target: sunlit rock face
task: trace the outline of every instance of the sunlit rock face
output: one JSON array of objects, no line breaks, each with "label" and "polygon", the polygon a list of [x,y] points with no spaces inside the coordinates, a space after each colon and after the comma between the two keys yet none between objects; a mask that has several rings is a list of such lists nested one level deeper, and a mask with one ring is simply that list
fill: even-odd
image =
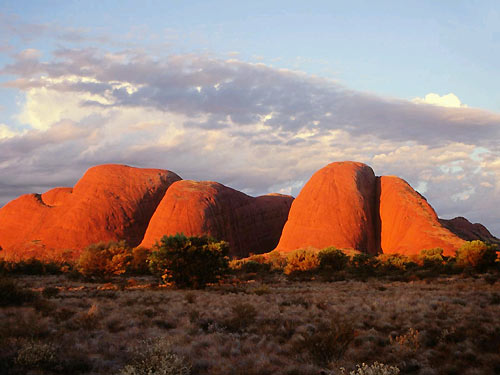
[{"label": "sunlit rock face", "polygon": [[428,202],[405,181],[395,176],[383,176],[378,179],[380,202],[380,227],[381,249],[383,253],[397,253],[407,255],[417,254],[423,249],[442,248],[445,255],[454,255],[456,249],[460,247],[464,241],[441,225],[435,212]]},{"label": "sunlit rock face", "polygon": [[276,249],[281,252],[288,252],[296,249],[309,247],[319,249],[332,246],[342,249],[354,249],[371,254],[384,253],[396,253],[408,255],[418,254],[422,249],[443,248],[446,255],[451,255],[463,244],[463,240],[441,225],[435,212],[425,199],[400,178],[391,176],[375,177],[373,170],[365,164],[353,162],[336,162],[328,165],[314,174],[304,187],[292,205],[288,220],[283,230],[283,234]]},{"label": "sunlit rock face", "polygon": [[101,165],[89,169],[73,188],[55,188],[43,194],[29,194],[12,201],[0,209],[0,243],[5,257],[23,257],[32,252],[34,256],[43,257],[44,253],[62,252],[66,249],[75,250],[74,256],[78,256],[78,251],[90,244],[102,241],[125,240],[132,246],[138,245],[142,239],[150,219],[170,184],[181,179],[175,173],[165,170],[136,168],[120,165]]},{"label": "sunlit rock face", "polygon": [[164,235],[173,235],[177,233],[183,233],[188,236],[208,235],[220,240],[226,240],[230,246],[230,255],[234,257],[242,257],[247,256],[251,253],[262,253],[272,250],[278,242],[293,199],[291,196],[275,194],[262,196],[255,198],[216,182],[183,180],[174,183],[168,190],[154,213],[141,245],[145,247],[150,247]]},{"label": "sunlit rock face", "polygon": [[245,257],[252,253],[264,253],[274,249],[283,252],[309,247],[319,249],[332,246],[342,249],[353,249],[371,254],[385,253],[418,254],[422,249],[443,248],[446,255],[451,255],[467,240],[478,239],[490,242],[499,242],[481,224],[472,224],[463,218],[441,221],[427,201],[402,179],[392,176],[376,177],[370,166],[355,162],[335,162],[315,172],[295,200],[290,196],[275,194],[252,197],[216,182],[183,180],[176,174],[167,170],[135,168],[121,165],[103,165],[90,168],[74,187],[55,188],[42,194],[26,194],[12,201],[0,209],[0,256],[11,259],[33,256],[39,258],[59,256],[72,249],[75,258],[85,246],[102,241],[125,241],[131,246],[141,245],[149,248],[166,235],[181,233],[190,236],[208,235],[229,242],[231,257]]},{"label": "sunlit rock face", "polygon": [[468,241],[479,240],[489,243],[495,243],[500,244],[500,239],[492,235],[486,227],[479,223],[472,223],[464,217],[458,217],[451,219],[439,219],[440,223],[456,235],[464,240]]},{"label": "sunlit rock face", "polygon": [[314,247],[319,249],[330,246],[335,246],[339,248],[350,248],[373,254],[379,252],[376,227],[377,215],[376,178],[372,169],[365,164],[354,162],[338,162],[330,164],[316,172],[306,184],[293,203],[278,246],[277,251],[286,252],[300,248]]}]

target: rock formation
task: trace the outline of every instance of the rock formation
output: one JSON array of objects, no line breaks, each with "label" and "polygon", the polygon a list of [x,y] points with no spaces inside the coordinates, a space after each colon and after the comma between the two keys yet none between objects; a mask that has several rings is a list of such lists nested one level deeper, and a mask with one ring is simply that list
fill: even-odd
[{"label": "rock formation", "polygon": [[289,196],[275,194],[262,196],[254,198],[216,182],[206,181],[199,182],[186,180],[182,180],[171,185],[154,213],[144,237],[141,246],[150,247],[164,235],[173,235],[177,233],[183,233],[188,236],[209,235],[217,239],[229,242],[231,255],[238,257],[248,256],[249,253],[260,253],[272,250],[277,244],[293,198]]},{"label": "rock formation", "polygon": [[306,184],[292,204],[288,220],[285,225],[282,236],[276,250],[286,252],[300,248],[313,247],[319,249],[330,246],[357,249],[372,254],[378,253],[377,229],[375,225],[377,218],[376,195],[376,178],[372,169],[365,164],[353,162],[338,162],[332,163],[316,172]]},{"label": "rock formation", "polygon": [[319,249],[332,246],[343,249],[356,249],[370,254],[385,253],[398,253],[408,255],[417,254],[423,249],[442,247],[446,255],[454,254],[454,250],[461,246],[463,241],[441,225],[434,211],[424,198],[414,190],[402,179],[390,176],[376,177],[370,167],[361,163],[349,162],[337,162],[329,165],[315,173],[307,183],[293,203],[278,246],[276,250],[281,252],[310,247]]},{"label": "rock formation", "polygon": [[0,244],[6,257],[18,255],[35,250],[35,255],[41,257],[40,251],[45,251],[70,249],[79,250],[94,242],[116,240],[125,240],[133,246],[140,243],[150,219],[156,208],[170,184],[181,178],[174,173],[166,170],[154,169],[142,169],[119,165],[102,165],[89,169],[73,188],[55,188],[43,194],[29,194],[20,197],[0,209]]},{"label": "rock formation", "polygon": [[435,212],[425,199],[405,181],[395,176],[381,176],[379,180],[380,197],[381,249],[383,253],[396,253],[408,255],[417,254],[423,249],[442,248],[445,255],[454,255],[456,249],[460,247],[464,241],[459,238],[441,225]]},{"label": "rock formation", "polygon": [[422,249],[443,248],[445,255],[451,255],[466,240],[478,239],[489,242],[500,243],[483,225],[470,223],[465,219],[440,220],[425,199],[400,178],[392,176],[376,177],[370,166],[355,162],[335,162],[314,173],[295,200],[290,196],[271,194],[254,198],[216,182],[200,182],[183,180],[173,172],[157,169],[142,169],[119,165],[103,165],[90,168],[74,187],[56,188],[41,194],[26,194],[12,201],[0,209],[0,256],[10,259],[29,256],[60,255],[67,249],[75,250],[73,255],[78,256],[80,250],[94,242],[125,240],[129,245],[150,247],[163,236],[181,233],[188,235],[208,235],[229,242],[232,256],[239,257],[275,250],[282,252],[311,247],[319,249],[331,246],[343,249],[352,249],[372,254],[385,253],[418,254]]},{"label": "rock formation", "polygon": [[480,240],[484,242],[500,244],[500,239],[492,235],[486,227],[479,223],[472,223],[464,217],[458,217],[451,219],[439,219],[440,223],[456,235],[466,241]]}]

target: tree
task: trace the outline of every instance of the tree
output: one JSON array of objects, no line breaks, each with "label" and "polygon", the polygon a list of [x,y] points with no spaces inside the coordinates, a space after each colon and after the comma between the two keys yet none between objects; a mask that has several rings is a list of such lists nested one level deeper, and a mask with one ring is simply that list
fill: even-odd
[{"label": "tree", "polygon": [[186,287],[203,288],[206,284],[216,282],[222,277],[228,273],[229,267],[229,261],[228,256],[229,248],[228,243],[205,236],[199,237],[186,237],[183,233],[172,236],[164,236],[161,240],[159,244],[156,244],[149,258],[149,266],[152,273],[159,276],[166,282],[171,282],[180,287]]}]

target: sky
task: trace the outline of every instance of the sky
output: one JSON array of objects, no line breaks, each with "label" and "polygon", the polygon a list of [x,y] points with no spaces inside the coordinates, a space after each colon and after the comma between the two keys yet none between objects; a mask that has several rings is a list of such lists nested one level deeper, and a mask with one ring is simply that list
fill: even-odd
[{"label": "sky", "polygon": [[368,163],[378,175],[400,175],[426,197],[441,218],[464,216],[473,222],[483,222],[495,235],[500,236],[500,85],[500,4],[496,1],[256,1],[90,1],[5,1],[0,2],[0,206],[24,193],[41,193],[55,186],[72,186],[91,165],[112,163],[168,169],[187,179],[214,180],[252,195],[279,192],[296,196],[309,177],[318,169],[333,161],[352,160]]}]

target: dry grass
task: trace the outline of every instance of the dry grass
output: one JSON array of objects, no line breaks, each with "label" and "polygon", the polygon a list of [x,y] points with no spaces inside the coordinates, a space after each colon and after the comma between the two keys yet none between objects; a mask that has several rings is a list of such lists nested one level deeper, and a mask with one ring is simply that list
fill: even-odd
[{"label": "dry grass", "polygon": [[342,366],[347,372],[356,370],[357,364],[378,362],[398,367],[401,374],[500,374],[500,282],[491,282],[491,277],[484,275],[476,278],[456,277],[429,281],[395,282],[371,279],[365,282],[348,280],[328,283],[316,281],[298,282],[279,276],[262,283],[258,281],[209,288],[198,291],[157,287],[152,278],[143,277],[132,280],[105,284],[85,283],[69,280],[63,276],[24,276],[16,278],[18,286],[38,293],[39,297],[19,305],[0,308],[0,373],[116,374],[136,366],[142,343],[162,337],[169,342],[168,354],[179,367],[190,369],[192,374],[340,374]]}]

